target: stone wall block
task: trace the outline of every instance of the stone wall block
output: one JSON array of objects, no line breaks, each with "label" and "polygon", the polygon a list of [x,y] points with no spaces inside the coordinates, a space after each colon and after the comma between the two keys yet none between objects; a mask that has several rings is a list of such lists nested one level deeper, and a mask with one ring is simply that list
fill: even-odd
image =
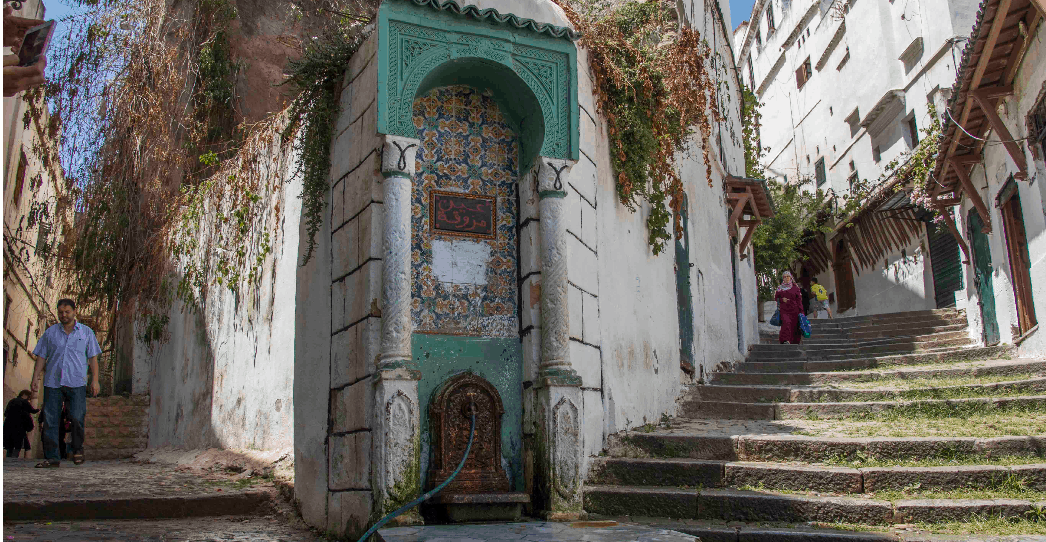
[{"label": "stone wall block", "polygon": [[363,489],[369,487],[370,475],[371,433],[366,431],[344,435],[334,435],[329,438],[329,466],[328,473],[330,490],[338,490]]},{"label": "stone wall block", "polygon": [[357,140],[351,125],[346,130],[336,137],[332,143],[331,154],[331,183],[337,183],[356,163],[354,155]]},{"label": "stone wall block", "polygon": [[563,216],[566,226],[567,231],[575,236],[582,237],[582,228],[581,199],[575,190],[567,190],[567,195],[564,199],[563,212]]},{"label": "stone wall block", "polygon": [[353,234],[351,226],[355,224],[355,220],[337,230],[332,235],[332,254],[331,271],[332,279],[336,280],[341,278],[348,274],[355,266],[352,262],[356,259],[357,247],[357,239]]},{"label": "stone wall block", "polygon": [[351,124],[354,119],[351,114],[354,90],[354,86],[348,83],[350,74],[348,70],[346,72],[346,83],[339,98],[339,111],[333,132],[336,137],[341,136]]},{"label": "stone wall block", "polygon": [[358,268],[362,262],[359,258],[360,232],[360,223],[358,219],[354,219],[345,224],[343,229],[348,230],[348,245],[346,246],[345,253],[348,259],[345,269],[346,273],[352,272]]},{"label": "stone wall block", "polygon": [[522,325],[524,329],[531,326],[540,327],[540,293],[541,275],[532,275],[525,280],[521,288],[522,299],[521,312]]},{"label": "stone wall block", "polygon": [[[577,58],[578,88],[578,102],[580,107],[585,109],[590,113],[594,114],[595,106],[593,92],[593,83],[588,72],[590,64],[587,51],[583,49],[579,48]],[[584,116],[586,112],[582,111],[580,115]]]},{"label": "stone wall block", "polygon": [[583,315],[583,333],[582,338],[585,343],[596,345],[601,345],[598,298],[588,294],[584,294],[582,299],[583,305],[582,313]]},{"label": "stone wall block", "polygon": [[331,292],[331,319],[332,333],[342,329],[347,325],[346,320],[346,305],[347,287],[345,279],[332,283]]},{"label": "stone wall block", "polygon": [[[581,155],[575,166],[571,168],[567,180],[569,185],[575,188],[583,198],[591,204],[595,204],[596,200],[597,170],[596,164],[591,160],[596,158],[595,156],[589,157],[586,153]],[[582,126],[592,124],[582,112]],[[581,134],[584,135],[584,129]]]},{"label": "stone wall block", "polygon": [[359,214],[359,229],[360,233],[359,254],[358,256],[360,263],[372,258],[382,258],[383,224],[383,219],[382,214],[383,208],[382,204],[372,203]]},{"label": "stone wall block", "polygon": [[520,269],[523,277],[541,271],[541,244],[539,222],[532,221],[519,231],[518,236]]},{"label": "stone wall block", "polygon": [[350,276],[359,282],[353,284],[355,293],[350,293],[347,299],[347,313],[350,323],[356,322],[368,315],[379,316],[381,309],[381,292],[382,274],[381,261],[372,260],[361,266],[357,272]]},{"label": "stone wall block", "polygon": [[362,376],[360,369],[360,357],[359,326],[355,326],[336,334],[332,337],[331,386],[338,387],[356,381]]},{"label": "stone wall block", "polygon": [[582,386],[586,388],[601,388],[602,375],[600,353],[600,349],[574,341],[570,341],[570,356],[572,368],[582,377]]},{"label": "stone wall block", "polygon": [[[380,177],[376,177],[373,172],[368,170],[365,165],[361,165],[346,179],[345,198],[345,216],[348,218],[356,217],[365,207],[376,199],[372,197],[376,186],[380,191],[381,185],[379,181]],[[380,197],[375,200],[381,201]]]},{"label": "stone wall block", "polygon": [[361,376],[373,374],[376,370],[378,357],[380,352],[381,332],[381,318],[373,317],[364,320],[359,324],[360,334],[360,354],[359,359]]},{"label": "stone wall block", "polygon": [[356,119],[363,115],[367,109],[376,107],[377,85],[377,62],[372,60],[363,70],[353,83],[353,101],[351,111],[352,119]]},{"label": "stone wall block", "polygon": [[591,294],[598,295],[598,261],[594,252],[572,236],[567,236],[567,244],[569,256],[568,262],[568,275],[571,282]]},{"label": "stone wall block", "polygon": [[327,531],[338,537],[354,538],[363,534],[368,527],[372,510],[372,503],[373,497],[371,491],[347,491],[341,492],[328,493],[328,502]]},{"label": "stone wall block", "polygon": [[331,230],[336,229],[343,224],[346,218],[344,211],[344,182],[334,184],[338,178],[332,175],[331,180],[332,185],[331,192]]},{"label": "stone wall block", "polygon": [[596,250],[598,246],[597,214],[595,208],[585,201],[581,201],[580,205],[581,217],[581,230],[580,237],[586,245]]},{"label": "stone wall block", "polygon": [[582,340],[583,336],[583,321],[582,317],[583,309],[583,297],[587,294],[583,294],[577,287],[569,286],[567,295],[569,316],[569,335],[571,339]]},{"label": "stone wall block", "polygon": [[344,388],[333,390],[331,400],[332,410],[332,432],[339,433],[370,428],[373,403],[371,399],[373,392],[373,379],[366,378]]},{"label": "stone wall block", "polygon": [[[602,398],[602,391],[585,389],[582,393],[584,406],[584,422],[583,426],[584,442],[584,456],[586,460],[592,456],[598,455],[603,448],[603,416],[604,412]],[[588,472],[587,462],[583,468],[583,472]]]},{"label": "stone wall block", "polygon": [[375,63],[377,50],[377,33],[372,33],[360,47],[350,60],[347,71],[347,75],[348,81],[353,82],[357,81],[362,70]]}]

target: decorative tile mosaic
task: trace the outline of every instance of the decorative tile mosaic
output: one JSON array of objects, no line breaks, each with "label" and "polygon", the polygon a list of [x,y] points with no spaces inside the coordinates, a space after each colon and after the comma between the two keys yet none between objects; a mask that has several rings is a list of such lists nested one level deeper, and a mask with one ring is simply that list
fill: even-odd
[{"label": "decorative tile mosaic", "polygon": [[[412,195],[412,318],[416,332],[491,337],[518,337],[517,286],[517,204],[516,187],[518,147],[517,136],[505,120],[493,99],[469,87],[452,86],[435,89],[415,101],[413,121],[421,143],[417,158],[417,174]],[[442,231],[432,223],[436,210],[432,208],[434,191],[444,194],[458,193],[494,199],[494,223],[486,236],[450,231]]]}]

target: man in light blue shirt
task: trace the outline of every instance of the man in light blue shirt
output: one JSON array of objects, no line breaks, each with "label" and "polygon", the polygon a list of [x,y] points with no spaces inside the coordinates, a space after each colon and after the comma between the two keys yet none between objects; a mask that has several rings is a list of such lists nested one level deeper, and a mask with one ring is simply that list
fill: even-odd
[{"label": "man in light blue shirt", "polygon": [[[39,339],[32,353],[35,361],[31,390],[34,395],[38,390],[39,382],[42,375],[44,383],[43,428],[42,439],[46,459],[35,466],[39,468],[58,468],[61,459],[58,450],[59,427],[64,402],[72,423],[72,442],[71,449],[74,463],[78,465],[84,462],[83,448],[87,393],[97,394],[99,389],[97,356],[102,353],[94,332],[87,326],[77,321],[75,302],[69,299],[60,299],[57,304],[59,324],[51,325]],[[91,378],[89,389],[87,385],[87,371],[90,366]]]}]

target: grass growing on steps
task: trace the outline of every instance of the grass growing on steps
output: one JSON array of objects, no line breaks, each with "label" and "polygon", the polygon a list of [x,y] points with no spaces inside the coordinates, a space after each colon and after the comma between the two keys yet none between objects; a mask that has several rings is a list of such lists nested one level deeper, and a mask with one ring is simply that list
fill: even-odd
[{"label": "grass growing on steps", "polygon": [[920,390],[934,388],[942,388],[958,386],[971,386],[1029,379],[1040,377],[1043,375],[1028,372],[1021,373],[977,376],[954,376],[903,378],[889,378],[872,381],[832,384],[824,387],[834,389],[861,390],[887,389],[900,391],[907,390]]},{"label": "grass growing on steps", "polygon": [[[836,372],[840,373],[894,370],[909,368],[917,368],[921,370],[946,369],[961,366],[977,367],[984,366],[985,362],[1002,360],[1013,361],[1013,357],[1009,355],[999,355],[997,356],[977,357],[968,359],[949,361],[941,361],[930,358],[924,360],[901,362],[890,359],[880,359],[878,365],[874,367],[857,367],[824,372]],[[920,354],[908,354],[910,356]]]},{"label": "grass growing on steps", "polygon": [[1040,456],[1006,456],[987,458],[981,455],[968,455],[953,451],[952,453],[945,453],[932,458],[903,460],[891,459],[886,460],[866,456],[862,453],[852,456],[839,455],[827,458],[819,463],[826,465],[859,468],[914,467],[976,466],[981,465],[1004,466],[1014,466],[1046,463],[1046,457]]},{"label": "grass growing on steps", "polygon": [[1030,488],[1025,478],[1012,473],[989,485],[949,490],[943,490],[932,487],[921,487],[918,483],[900,490],[887,490],[869,493],[851,494],[843,494],[781,489],[760,485],[745,485],[738,487],[739,490],[803,496],[823,496],[827,494],[870,499],[891,502],[919,499],[943,499],[947,500],[966,499],[1015,499],[1039,502],[1046,500],[1046,492]]},{"label": "grass growing on steps", "polygon": [[973,404],[950,408],[940,405],[918,405],[911,407],[902,407],[884,412],[858,415],[853,417],[825,420],[802,420],[792,433],[796,435],[854,437],[914,437],[918,436],[955,437],[1035,436],[1046,435],[1046,410],[1023,407],[997,407],[993,405]]},{"label": "grass growing on steps", "polygon": [[979,534],[1001,536],[1046,535],[1046,517],[1042,517],[1041,513],[1036,513],[1024,518],[1010,518],[999,516],[989,516],[977,515],[960,522],[928,523],[919,523],[914,525],[917,529],[937,534],[945,534],[962,535]]}]

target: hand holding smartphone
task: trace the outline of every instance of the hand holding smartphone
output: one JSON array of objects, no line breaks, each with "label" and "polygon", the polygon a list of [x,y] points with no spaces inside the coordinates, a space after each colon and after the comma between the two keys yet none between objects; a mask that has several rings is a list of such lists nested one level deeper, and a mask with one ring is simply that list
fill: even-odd
[{"label": "hand holding smartphone", "polygon": [[49,20],[28,30],[25,35],[18,51],[19,62],[18,65],[24,67],[35,65],[45,55],[53,33],[55,25],[55,21]]}]

